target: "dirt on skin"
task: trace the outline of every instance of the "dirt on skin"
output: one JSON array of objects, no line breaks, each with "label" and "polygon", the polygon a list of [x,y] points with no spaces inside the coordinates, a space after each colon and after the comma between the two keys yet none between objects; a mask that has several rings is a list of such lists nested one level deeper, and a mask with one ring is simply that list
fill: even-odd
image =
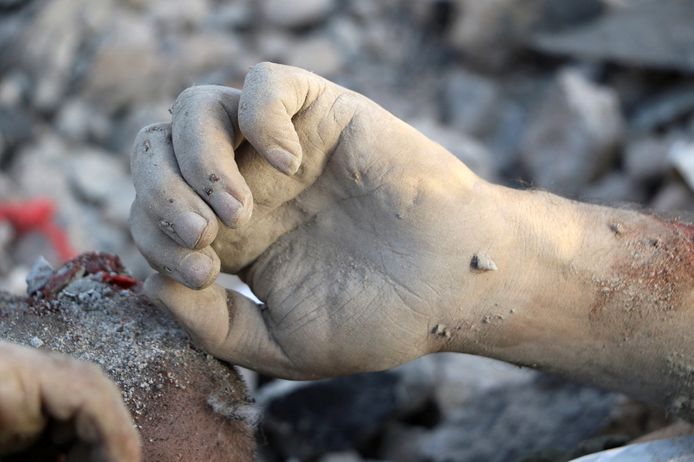
[{"label": "dirt on skin", "polygon": [[33,297],[16,297],[0,292],[0,338],[46,350],[58,351],[99,365],[117,384],[142,436],[144,460],[153,462],[186,461],[246,461],[254,459],[253,428],[257,417],[243,381],[236,370],[191,346],[185,332],[171,319],[139,295],[140,284],[129,277],[116,257],[104,254],[86,254],[54,271]]},{"label": "dirt on skin", "polygon": [[[589,314],[592,322],[604,322],[607,308],[619,306],[631,314],[632,325],[625,326],[624,337],[631,336],[645,318],[675,310],[682,305],[682,297],[686,296],[694,285],[694,226],[677,221],[667,221],[653,216],[647,225],[629,226],[616,222],[609,225],[616,238],[621,241],[628,251],[625,258],[618,259],[614,266],[613,277],[595,280],[599,292]],[[642,312],[643,307],[647,307],[649,312]]]}]

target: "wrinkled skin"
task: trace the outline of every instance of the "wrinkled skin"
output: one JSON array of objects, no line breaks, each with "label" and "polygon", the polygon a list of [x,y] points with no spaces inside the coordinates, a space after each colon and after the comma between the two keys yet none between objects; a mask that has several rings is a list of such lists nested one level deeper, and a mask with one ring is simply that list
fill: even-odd
[{"label": "wrinkled skin", "polygon": [[140,441],[132,421],[121,399],[119,389],[94,365],[76,360],[62,354],[41,352],[31,348],[0,341],[0,456],[24,454],[20,460],[37,460],[41,451],[47,450],[50,444],[65,448],[68,461],[116,462],[137,462],[141,460]]},{"label": "wrinkled skin", "polygon": [[[667,406],[682,416],[694,418],[693,370],[694,342],[690,327],[694,322],[694,226],[630,211],[578,203],[543,192],[512,190],[484,182],[448,152],[366,98],[300,69],[263,62],[250,70],[242,90],[205,86],[184,90],[174,105],[172,123],[143,128],[135,142],[132,169],[137,195],[131,214],[132,233],[140,250],[159,273],[145,283],[149,296],[172,312],[204,349],[221,358],[276,376],[303,379],[385,369],[432,352],[451,351],[479,354],[555,372]],[[260,305],[212,283],[220,270],[239,274],[265,304]]]},{"label": "wrinkled skin", "polygon": [[[431,305],[452,306],[457,295],[449,289],[462,281],[448,269],[459,264],[468,248],[455,240],[448,245],[440,245],[466,218],[465,206],[477,177],[448,152],[367,99],[302,70],[271,64],[256,65],[247,77],[243,93],[222,87],[193,87],[182,94],[174,106],[172,144],[168,143],[169,125],[145,127],[136,141],[133,169],[138,195],[132,211],[133,235],[150,262],[163,273],[197,289],[213,282],[220,262],[224,271],[239,272],[266,306],[261,310],[240,295],[232,294],[232,316],[229,320],[225,292],[215,285],[196,294],[158,276],[147,283],[154,296],[169,306],[207,349],[224,358],[277,375],[301,378],[326,376],[391,367],[441,347],[428,333],[438,318]],[[180,218],[193,211],[207,220],[206,227],[191,234],[192,225]]]}]

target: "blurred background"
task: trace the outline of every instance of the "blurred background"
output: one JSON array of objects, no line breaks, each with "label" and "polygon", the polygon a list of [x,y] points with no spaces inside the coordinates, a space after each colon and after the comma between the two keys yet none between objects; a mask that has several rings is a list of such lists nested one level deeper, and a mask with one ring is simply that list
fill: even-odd
[{"label": "blurred background", "polygon": [[[136,132],[146,124],[170,120],[169,110],[177,94],[187,86],[212,83],[241,87],[248,67],[265,59],[304,67],[370,97],[452,151],[482,177],[516,187],[538,187],[581,200],[646,207],[665,213],[694,209],[694,2],[687,0],[235,0],[0,0],[0,289],[23,294],[26,274],[39,255],[57,264],[70,253],[96,249],[119,254],[134,274],[144,278],[150,270],[134,248],[126,224],[134,192],[129,177],[129,151]],[[307,384],[285,382],[247,375],[267,418],[258,432],[263,460],[357,461],[362,460],[443,461],[567,460],[583,453],[619,445],[669,422],[667,416],[617,395],[572,384],[534,372],[466,355],[441,355],[422,359],[394,371]]]}]

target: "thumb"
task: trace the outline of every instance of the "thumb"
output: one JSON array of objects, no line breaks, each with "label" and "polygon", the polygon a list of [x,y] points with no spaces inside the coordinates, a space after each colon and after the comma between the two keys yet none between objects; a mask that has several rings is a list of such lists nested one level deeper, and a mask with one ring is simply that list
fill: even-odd
[{"label": "thumb", "polygon": [[218,358],[270,375],[287,378],[297,378],[299,373],[272,336],[264,315],[264,305],[257,304],[248,298],[234,291],[228,290],[216,284],[201,290],[193,290],[175,281],[160,274],[149,276],[145,283],[145,293],[155,304],[168,310],[174,317],[190,334],[194,343]]}]

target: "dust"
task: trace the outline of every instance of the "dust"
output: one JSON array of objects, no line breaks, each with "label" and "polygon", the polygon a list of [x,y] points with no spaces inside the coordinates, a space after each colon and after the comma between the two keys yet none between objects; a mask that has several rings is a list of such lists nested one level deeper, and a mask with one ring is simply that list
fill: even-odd
[{"label": "dust", "polygon": [[607,276],[595,277],[593,282],[597,290],[596,298],[591,308],[590,319],[594,322],[601,322],[611,315],[610,311],[618,309],[631,314],[630,320],[627,324],[631,328],[625,335],[631,335],[639,324],[636,320],[648,318],[657,320],[658,316],[678,309],[682,304],[682,298],[691,292],[694,282],[694,226],[677,221],[669,221],[650,216],[650,222],[644,226],[636,226],[629,230],[621,226],[618,235],[626,250],[621,257],[617,258]]},{"label": "dust", "polygon": [[[235,369],[198,350],[191,345],[186,333],[170,317],[148,302],[139,292],[139,283],[125,290],[113,282],[127,280],[126,274],[104,273],[101,262],[94,264],[95,259],[102,258],[104,254],[91,254],[79,258],[54,272],[51,280],[34,297],[16,297],[0,292],[0,338],[42,349],[66,353],[76,358],[97,364],[121,389],[122,397],[142,434],[149,460],[219,460],[216,451],[226,451],[230,454],[252,454],[252,401],[247,394],[245,385]],[[171,458],[160,454],[183,454],[183,458]],[[207,459],[197,457],[196,452],[210,455]],[[241,457],[230,456],[229,460],[248,460]],[[69,280],[60,279],[67,274],[72,274]],[[47,292],[46,287],[58,288]]]}]

